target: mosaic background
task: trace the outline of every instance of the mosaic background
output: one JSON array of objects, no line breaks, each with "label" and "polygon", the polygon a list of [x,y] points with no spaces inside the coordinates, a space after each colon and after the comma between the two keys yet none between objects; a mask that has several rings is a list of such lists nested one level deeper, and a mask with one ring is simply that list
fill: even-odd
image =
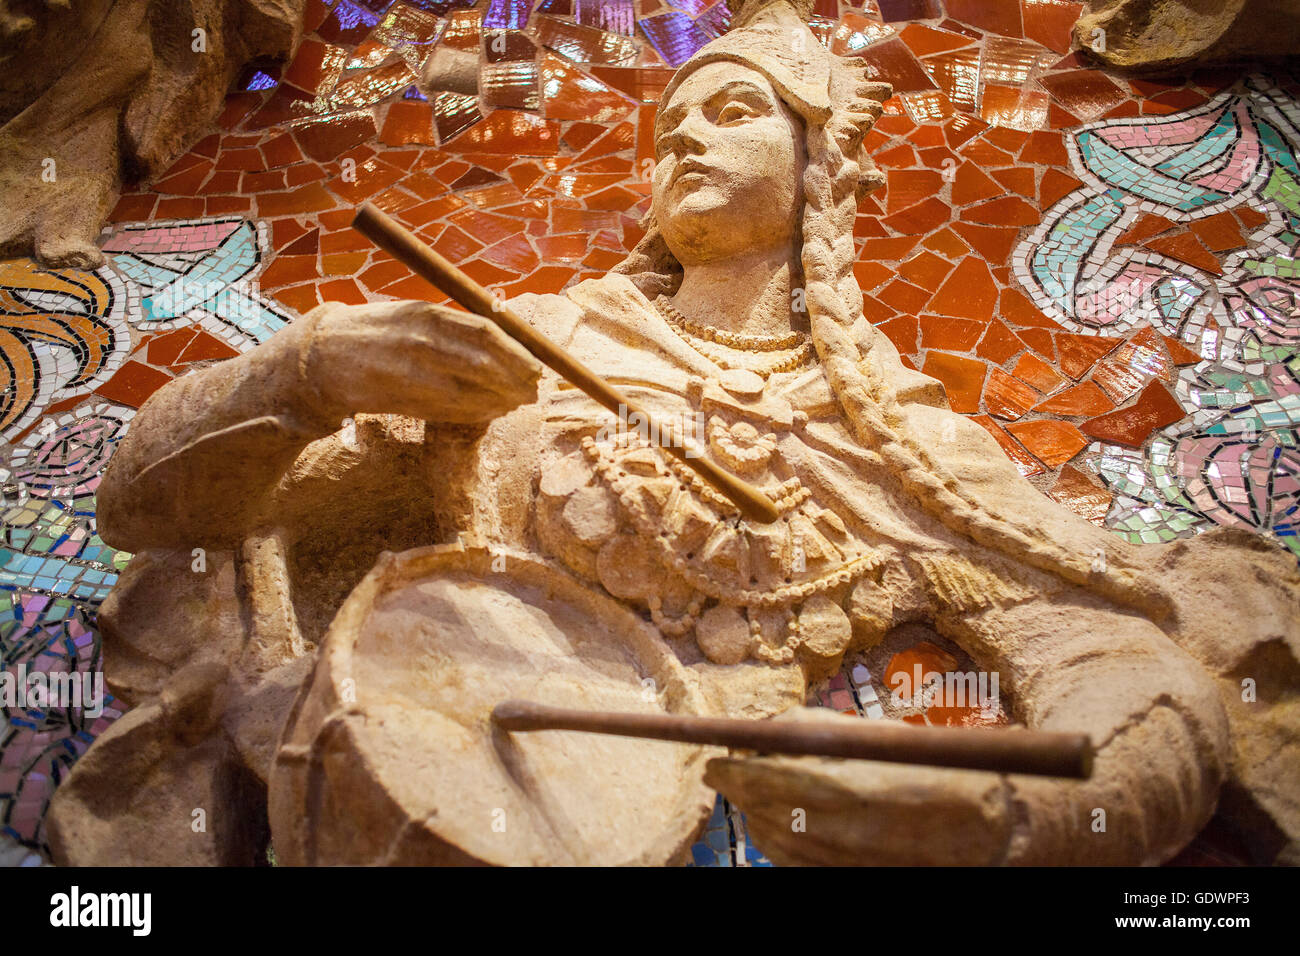
[{"label": "mosaic background", "polygon": [[[1069,45],[1081,3],[1044,0],[818,0],[811,28],[835,52],[863,57],[897,90],[868,140],[888,184],[863,202],[856,228],[865,311],[912,365],[944,381],[953,408],[985,426],[1028,479],[1064,506],[1132,540],[1159,541],[1231,524],[1276,537],[1299,555],[1300,426],[1300,86],[1294,71],[1244,64],[1155,81],[1107,75]],[[98,668],[94,612],[128,558],[95,535],[94,497],[98,476],[142,401],[171,378],[245,350],[321,302],[443,297],[348,228],[356,203],[373,200],[483,283],[504,293],[555,292],[611,268],[641,236],[637,223],[648,207],[654,107],[674,67],[727,26],[726,7],[697,0],[309,0],[303,44],[290,64],[253,64],[234,87],[214,128],[156,182],[122,196],[103,239],[109,263],[97,272],[45,271],[26,259],[0,262],[0,585],[10,608],[0,627],[0,660],[8,670]],[[93,722],[79,710],[5,709],[0,713],[0,857],[34,861],[45,806],[60,777],[119,711],[111,705]],[[746,837],[743,816],[721,800],[694,860],[703,866],[766,863]],[[810,701],[878,718],[880,681],[854,660]],[[1179,862],[1222,863],[1240,859],[1214,824]],[[932,710],[917,721],[971,724],[984,715]],[[428,98],[413,85],[424,64],[446,79]],[[462,66],[477,63],[478,95],[467,92]]]}]

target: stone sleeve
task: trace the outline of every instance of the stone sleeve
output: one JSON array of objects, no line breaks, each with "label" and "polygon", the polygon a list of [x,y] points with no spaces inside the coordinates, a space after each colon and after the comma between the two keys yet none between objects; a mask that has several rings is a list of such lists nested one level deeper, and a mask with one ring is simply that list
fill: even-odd
[{"label": "stone sleeve", "polygon": [[134,552],[152,548],[233,548],[253,529],[273,519],[268,511],[274,488],[306,445],[341,428],[343,422],[322,408],[320,397],[307,382],[304,372],[315,327],[331,305],[320,307],[246,354],[171,381],[152,396],[138,412],[104,474],[98,493],[97,520],[101,537],[115,547]]}]

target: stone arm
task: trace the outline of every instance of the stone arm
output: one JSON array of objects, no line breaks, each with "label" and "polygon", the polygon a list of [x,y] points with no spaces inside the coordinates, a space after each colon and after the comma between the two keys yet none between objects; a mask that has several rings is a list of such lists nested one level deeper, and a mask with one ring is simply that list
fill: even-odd
[{"label": "stone arm", "polygon": [[534,398],[542,366],[490,322],[460,311],[418,302],[395,302],[349,307],[330,303],[319,308],[244,355],[185,376],[164,386],[142,406],[104,475],[98,497],[98,524],[104,541],[127,551],[172,547],[233,548],[255,529],[274,524],[272,493],[307,444],[342,429],[344,420],[357,412],[390,413],[454,424],[480,424]]}]

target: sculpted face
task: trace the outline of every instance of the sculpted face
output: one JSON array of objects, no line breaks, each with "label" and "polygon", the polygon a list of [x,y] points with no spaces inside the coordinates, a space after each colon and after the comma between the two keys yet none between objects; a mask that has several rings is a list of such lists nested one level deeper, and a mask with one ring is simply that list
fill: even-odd
[{"label": "sculpted face", "polygon": [[801,120],[784,104],[763,74],[734,63],[717,62],[700,67],[684,80],[656,118],[656,164],[653,181],[653,209],[668,248],[683,265],[727,258],[743,252],[789,244],[795,234],[803,206],[802,175],[807,159]]}]

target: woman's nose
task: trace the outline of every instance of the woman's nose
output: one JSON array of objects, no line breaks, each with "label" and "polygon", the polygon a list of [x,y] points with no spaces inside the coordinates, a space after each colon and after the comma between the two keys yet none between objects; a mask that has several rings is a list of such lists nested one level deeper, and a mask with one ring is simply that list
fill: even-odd
[{"label": "woman's nose", "polygon": [[696,111],[684,118],[677,126],[665,139],[665,146],[667,150],[677,155],[693,154],[698,155],[704,153],[707,147],[704,137],[703,127],[707,125],[703,118]]}]

